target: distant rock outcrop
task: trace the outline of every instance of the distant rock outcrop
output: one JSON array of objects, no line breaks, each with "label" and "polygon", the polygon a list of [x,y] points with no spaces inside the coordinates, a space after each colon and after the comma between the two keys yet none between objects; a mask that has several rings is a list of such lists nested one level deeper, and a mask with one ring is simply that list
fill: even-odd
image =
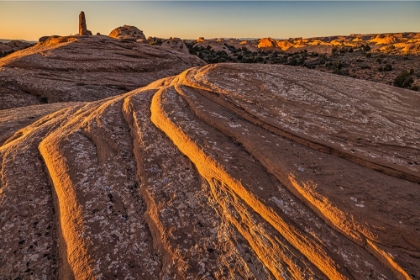
[{"label": "distant rock outcrop", "polygon": [[0,42],[0,57],[2,57],[6,55],[14,52],[19,50],[27,48],[35,44],[18,40],[12,40],[6,43]]},{"label": "distant rock outcrop", "polygon": [[273,48],[277,47],[277,44],[275,40],[269,37],[270,38],[264,38],[260,39],[258,44],[258,48]]},{"label": "distant rock outcrop", "polygon": [[134,26],[124,25],[125,26],[123,26],[113,29],[109,35],[109,37],[119,39],[125,39],[142,40],[146,40],[146,38],[142,30],[140,30],[136,27]]},{"label": "distant rock outcrop", "polygon": [[107,36],[50,36],[42,39],[40,43],[30,48],[16,52],[0,60],[0,109],[54,102],[75,101],[92,101],[120,94],[148,84],[156,79],[177,74],[190,67],[205,65],[204,61],[195,56],[177,52],[169,52],[160,46],[154,46],[128,41],[116,40]]},{"label": "distant rock outcrop", "polygon": [[79,35],[92,35],[92,32],[87,29],[87,25],[85,15],[83,11],[79,14]]},{"label": "distant rock outcrop", "polygon": [[[384,279],[418,279],[420,275],[420,206],[420,142],[419,95],[412,91],[302,68],[276,65],[223,63],[191,68],[178,75],[155,81],[143,88],[95,102],[50,104],[0,111],[0,278],[5,279]],[[59,67],[66,67],[92,53],[82,55],[73,47],[65,57],[69,62],[59,61]],[[128,43],[114,48],[108,54],[122,52],[128,60],[134,45]],[[105,68],[117,57],[104,57],[94,62]],[[43,77],[29,67],[14,74]],[[137,59],[162,54],[148,49],[138,54]],[[43,55],[59,59],[65,52],[47,50]],[[106,42],[88,41],[82,45],[107,46]],[[105,71],[95,78],[99,84],[109,74]],[[55,69],[43,74],[59,79]],[[149,59],[150,64],[160,63]]]},{"label": "distant rock outcrop", "polygon": [[394,44],[399,42],[399,40],[395,35],[389,34],[383,35],[379,34],[373,39],[369,40],[369,42],[378,44],[379,45],[385,45]]},{"label": "distant rock outcrop", "polygon": [[161,45],[167,47],[169,47],[180,52],[187,54],[189,54],[189,51],[183,40],[182,40],[179,38],[172,37],[168,40],[164,41]]},{"label": "distant rock outcrop", "polygon": [[259,49],[271,49],[271,51],[279,50],[289,53],[294,53],[303,51],[331,54],[333,49],[337,50],[346,49],[357,49],[367,45],[371,48],[372,52],[377,52],[381,51],[394,54],[420,54],[420,33],[393,33],[391,34],[354,34],[347,36],[334,36],[306,38],[297,37],[299,38],[280,39],[276,40],[269,37],[268,38],[243,40],[244,39],[230,39],[225,42],[221,38],[209,39],[199,38],[192,42],[199,43],[199,46],[206,46],[210,45],[214,51],[219,51],[218,43],[225,43],[231,46],[238,48],[244,47],[251,52],[255,52]]}]

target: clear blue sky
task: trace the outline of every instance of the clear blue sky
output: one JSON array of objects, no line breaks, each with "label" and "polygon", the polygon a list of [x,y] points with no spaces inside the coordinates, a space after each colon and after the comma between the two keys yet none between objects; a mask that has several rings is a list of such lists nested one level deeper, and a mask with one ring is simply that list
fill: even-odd
[{"label": "clear blue sky", "polygon": [[35,40],[44,35],[69,35],[78,33],[78,13],[84,11],[87,18],[88,29],[94,33],[109,34],[112,29],[125,24],[133,25],[144,31],[146,36],[167,37],[178,37],[186,39],[195,39],[201,36],[208,38],[224,37],[249,38],[274,37],[272,38],[310,37],[359,33],[420,32],[420,1],[278,1],[274,2],[260,1],[96,1],[0,1],[0,38]]}]

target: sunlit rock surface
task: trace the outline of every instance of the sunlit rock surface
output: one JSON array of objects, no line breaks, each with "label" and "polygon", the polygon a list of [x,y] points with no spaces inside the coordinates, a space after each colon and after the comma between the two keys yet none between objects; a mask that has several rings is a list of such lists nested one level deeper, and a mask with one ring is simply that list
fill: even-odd
[{"label": "sunlit rock surface", "polygon": [[106,36],[92,36],[88,37],[72,36],[64,37],[52,36],[30,48],[16,52],[0,60],[0,109],[4,109],[45,103],[75,101],[91,101],[121,94],[145,85],[157,79],[177,74],[193,66],[200,66],[206,64],[197,57],[168,49],[132,41],[117,40]]},{"label": "sunlit rock surface", "polygon": [[420,277],[420,210],[418,202],[420,198],[420,118],[418,112],[420,96],[411,91],[325,73],[284,66],[219,64],[190,69],[177,76],[163,79],[125,94],[95,102],[50,104],[32,107],[22,114],[12,110],[0,111],[1,137],[6,130],[7,136],[0,138],[0,278],[125,279],[378,279],[415,279]]}]

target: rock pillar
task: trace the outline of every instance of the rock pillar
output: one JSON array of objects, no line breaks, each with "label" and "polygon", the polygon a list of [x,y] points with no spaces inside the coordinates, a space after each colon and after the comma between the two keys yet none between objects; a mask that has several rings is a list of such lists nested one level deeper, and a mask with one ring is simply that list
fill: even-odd
[{"label": "rock pillar", "polygon": [[87,27],[85,15],[83,11],[79,14],[79,35],[92,35],[91,31],[87,30]]}]

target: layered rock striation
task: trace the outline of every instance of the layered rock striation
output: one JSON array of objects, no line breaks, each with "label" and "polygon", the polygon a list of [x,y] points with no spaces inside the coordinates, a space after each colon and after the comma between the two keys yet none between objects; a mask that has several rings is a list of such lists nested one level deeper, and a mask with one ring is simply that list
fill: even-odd
[{"label": "layered rock striation", "polygon": [[0,111],[0,129],[8,132],[0,140],[0,275],[4,278],[87,278],[168,279],[182,278],[253,279],[412,279],[420,277],[419,207],[420,191],[420,120],[418,114],[419,96],[409,90],[303,69],[283,66],[230,64],[218,64],[189,69],[178,75],[162,79],[127,93],[95,102],[50,104],[35,106],[23,113],[7,110]]}]

